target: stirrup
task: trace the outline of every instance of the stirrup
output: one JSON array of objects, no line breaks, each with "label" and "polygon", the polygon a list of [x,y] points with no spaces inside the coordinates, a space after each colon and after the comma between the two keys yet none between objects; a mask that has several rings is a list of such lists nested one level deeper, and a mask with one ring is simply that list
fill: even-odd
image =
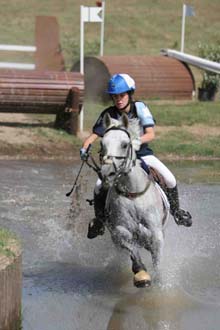
[{"label": "stirrup", "polygon": [[190,227],[192,224],[192,217],[190,213],[189,212],[182,209],[179,209],[175,211],[173,215],[175,221],[177,225],[183,225],[187,227]]},{"label": "stirrup", "polygon": [[105,231],[105,227],[104,227],[103,223],[95,218],[96,219],[94,219],[89,223],[88,230],[87,238],[92,239],[100,235],[103,235]]}]

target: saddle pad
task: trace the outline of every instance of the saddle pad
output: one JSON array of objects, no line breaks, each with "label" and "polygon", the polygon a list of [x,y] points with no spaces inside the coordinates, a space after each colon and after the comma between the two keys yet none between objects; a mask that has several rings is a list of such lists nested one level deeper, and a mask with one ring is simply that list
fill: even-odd
[{"label": "saddle pad", "polygon": [[168,199],[165,193],[158,183],[155,182],[155,186],[158,190],[161,196],[163,203],[164,211],[164,215],[163,222],[164,228],[167,224],[169,216],[170,206]]}]

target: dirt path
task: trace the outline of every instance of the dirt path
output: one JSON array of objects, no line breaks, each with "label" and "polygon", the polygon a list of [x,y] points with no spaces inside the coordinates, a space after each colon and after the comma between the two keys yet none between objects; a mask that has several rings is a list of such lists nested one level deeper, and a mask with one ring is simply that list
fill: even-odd
[{"label": "dirt path", "polygon": [[63,139],[62,134],[58,134],[53,128],[53,118],[49,118],[48,123],[46,120],[33,115],[15,114],[8,114],[0,113],[0,159],[11,158],[15,159],[25,158],[29,159],[38,158],[70,158],[74,157],[76,148],[78,152],[78,147],[74,145],[73,141],[70,136],[69,140]]},{"label": "dirt path", "polygon": [[30,132],[23,128],[21,128],[17,126],[11,126],[9,125],[14,125],[24,123],[24,124],[29,122],[27,117],[25,115],[21,114],[8,114],[0,113],[0,141],[2,142],[20,144],[30,143],[34,143],[34,141],[32,140]]}]

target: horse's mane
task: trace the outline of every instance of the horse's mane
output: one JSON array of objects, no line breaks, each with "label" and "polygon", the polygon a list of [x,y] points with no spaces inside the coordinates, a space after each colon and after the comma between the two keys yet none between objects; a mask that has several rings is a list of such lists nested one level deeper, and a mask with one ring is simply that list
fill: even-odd
[{"label": "horse's mane", "polygon": [[[108,117],[108,121],[107,119],[105,119],[106,125],[105,125],[107,129],[113,128],[114,127],[126,129],[130,135],[131,139],[131,141],[135,150],[139,150],[141,142],[140,143],[141,128],[139,123],[139,119],[135,118],[130,119],[125,115],[123,115],[119,120]],[[126,121],[125,119],[126,116]]]},{"label": "horse's mane", "polygon": [[139,120],[136,118],[134,118],[129,120],[129,124],[127,129],[131,137],[131,141],[132,140],[139,138],[141,133],[141,129],[140,127]]}]

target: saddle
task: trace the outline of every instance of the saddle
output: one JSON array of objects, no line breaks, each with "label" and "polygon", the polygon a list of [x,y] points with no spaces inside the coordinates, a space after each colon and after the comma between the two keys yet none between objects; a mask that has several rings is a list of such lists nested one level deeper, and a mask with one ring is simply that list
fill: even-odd
[{"label": "saddle", "polygon": [[167,193],[167,186],[164,179],[159,173],[158,171],[153,168],[149,166],[149,175],[151,179],[152,180],[156,182],[163,190],[165,193],[166,195]]},{"label": "saddle", "polygon": [[167,186],[164,179],[159,173],[158,171],[153,168],[149,166],[148,165],[149,171],[149,173],[148,174],[151,180],[155,182],[158,185],[156,185],[161,195],[163,203],[164,211],[164,216],[162,220],[164,226],[167,221],[169,217],[170,206],[167,195]]},{"label": "saddle", "polygon": [[141,159],[141,166],[144,170],[149,176],[151,180],[155,182],[162,188],[166,195],[167,195],[167,186],[164,179],[157,170],[153,168],[148,165]]}]

